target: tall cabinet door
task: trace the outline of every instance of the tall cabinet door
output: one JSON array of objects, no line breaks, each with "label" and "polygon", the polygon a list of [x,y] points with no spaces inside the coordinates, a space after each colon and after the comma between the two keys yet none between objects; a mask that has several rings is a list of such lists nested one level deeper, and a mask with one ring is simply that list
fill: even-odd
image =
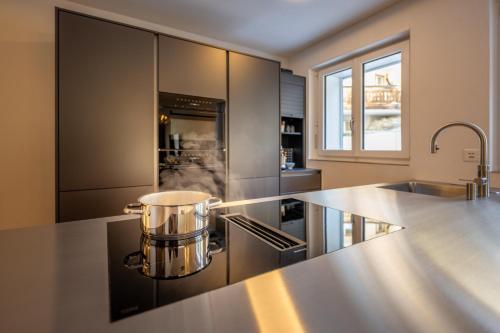
[{"label": "tall cabinet door", "polygon": [[[155,66],[154,62],[155,48],[155,35],[149,32],[71,13],[60,11],[58,17],[58,175],[60,198],[66,192],[152,186],[154,179],[153,153],[154,148]],[[76,211],[88,208],[89,203],[67,200],[62,200],[61,205],[65,202],[81,205],[81,207],[60,207],[59,211]],[[113,213],[117,211],[116,202],[109,201],[112,209],[101,209],[101,214]],[[136,197],[122,199],[135,201]],[[66,216],[65,220],[70,220],[72,216]],[[135,195],[137,191],[127,191]],[[88,194],[83,197],[92,197]]]},{"label": "tall cabinet door", "polygon": [[159,90],[165,92],[214,98],[226,100],[227,91],[227,87],[226,83],[227,79],[226,71],[227,63],[227,51],[213,47],[166,36],[159,36]]},{"label": "tall cabinet door", "polygon": [[281,115],[288,117],[300,118],[300,119],[304,118],[305,100],[305,77],[294,75],[290,72],[286,71],[281,71],[281,85],[280,89],[281,95]]},{"label": "tall cabinet door", "polygon": [[[229,56],[229,179],[238,179],[279,177],[279,104],[280,66],[277,62],[231,52]],[[280,191],[277,185],[276,194]]]},{"label": "tall cabinet door", "polygon": [[[233,201],[258,198],[270,197],[279,195],[279,177],[267,177],[265,178],[230,179],[228,183],[228,193],[226,197],[226,201]],[[246,205],[245,212],[248,216],[258,220],[263,221],[279,229],[280,206],[279,201],[271,201],[254,205]],[[228,211],[232,212],[231,207]],[[234,212],[238,212],[237,208]]]}]

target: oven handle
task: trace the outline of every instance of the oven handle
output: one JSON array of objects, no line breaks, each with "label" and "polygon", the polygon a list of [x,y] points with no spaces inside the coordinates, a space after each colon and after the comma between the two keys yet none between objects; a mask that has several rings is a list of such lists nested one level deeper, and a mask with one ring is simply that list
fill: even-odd
[{"label": "oven handle", "polygon": [[170,114],[174,116],[176,115],[183,116],[201,117],[206,118],[216,118],[217,116],[217,112],[215,111],[208,111],[188,110],[178,110],[174,111],[171,111]]}]

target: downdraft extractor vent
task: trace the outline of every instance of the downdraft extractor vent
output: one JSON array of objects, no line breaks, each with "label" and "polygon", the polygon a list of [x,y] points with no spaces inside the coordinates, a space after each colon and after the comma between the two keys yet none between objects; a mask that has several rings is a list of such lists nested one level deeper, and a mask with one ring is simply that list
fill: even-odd
[{"label": "downdraft extractor vent", "polygon": [[264,224],[256,220],[240,214],[236,214],[232,215],[226,215],[220,216],[229,222],[233,223],[247,231],[280,251],[287,251],[291,250],[293,251],[301,249],[305,247],[306,243],[287,234],[279,230]]}]

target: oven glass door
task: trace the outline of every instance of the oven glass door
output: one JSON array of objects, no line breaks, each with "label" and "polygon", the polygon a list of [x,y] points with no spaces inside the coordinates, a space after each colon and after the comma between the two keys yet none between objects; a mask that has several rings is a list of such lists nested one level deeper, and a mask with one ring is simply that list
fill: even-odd
[{"label": "oven glass door", "polygon": [[160,190],[199,190],[217,195],[221,193],[225,177],[224,122],[224,113],[195,110],[178,110],[165,108],[160,110],[159,129],[159,171],[160,175],[159,184]]}]

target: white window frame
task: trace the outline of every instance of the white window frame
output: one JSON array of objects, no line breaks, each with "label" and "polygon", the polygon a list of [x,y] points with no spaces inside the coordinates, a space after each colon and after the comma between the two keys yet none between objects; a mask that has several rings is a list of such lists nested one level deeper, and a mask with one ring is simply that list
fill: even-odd
[{"label": "white window frame", "polygon": [[[319,145],[316,150],[319,157],[334,160],[347,161],[374,162],[378,160],[386,161],[392,159],[400,163],[406,161],[410,158],[410,118],[409,87],[409,41],[405,40],[352,58],[346,61],[338,62],[332,65],[322,68],[317,71],[317,110]],[[388,151],[366,150],[362,149],[363,112],[362,108],[363,104],[363,64],[401,52],[401,151]],[[325,112],[325,103],[324,92],[325,76],[347,69],[352,69],[352,117],[353,121],[352,136],[352,150],[339,150],[325,149],[325,134],[324,130]]]},{"label": "white window frame", "polygon": [[[324,129],[325,119],[325,98],[324,94],[325,88],[325,80],[326,76],[350,69],[352,70],[352,79],[354,83],[355,71],[355,61],[351,60],[335,64],[319,71],[318,73],[319,85],[318,94],[320,110],[319,111],[319,129],[321,138],[319,141],[320,145],[319,149],[324,156],[331,156],[348,157],[352,156],[353,151],[357,143],[355,139],[357,137],[356,133],[356,125],[351,129],[352,137],[352,150],[343,150],[325,149],[325,144],[326,146]],[[354,90],[354,84],[353,82],[352,93],[352,119],[354,119],[354,113],[356,109],[356,105],[359,99]]]}]

